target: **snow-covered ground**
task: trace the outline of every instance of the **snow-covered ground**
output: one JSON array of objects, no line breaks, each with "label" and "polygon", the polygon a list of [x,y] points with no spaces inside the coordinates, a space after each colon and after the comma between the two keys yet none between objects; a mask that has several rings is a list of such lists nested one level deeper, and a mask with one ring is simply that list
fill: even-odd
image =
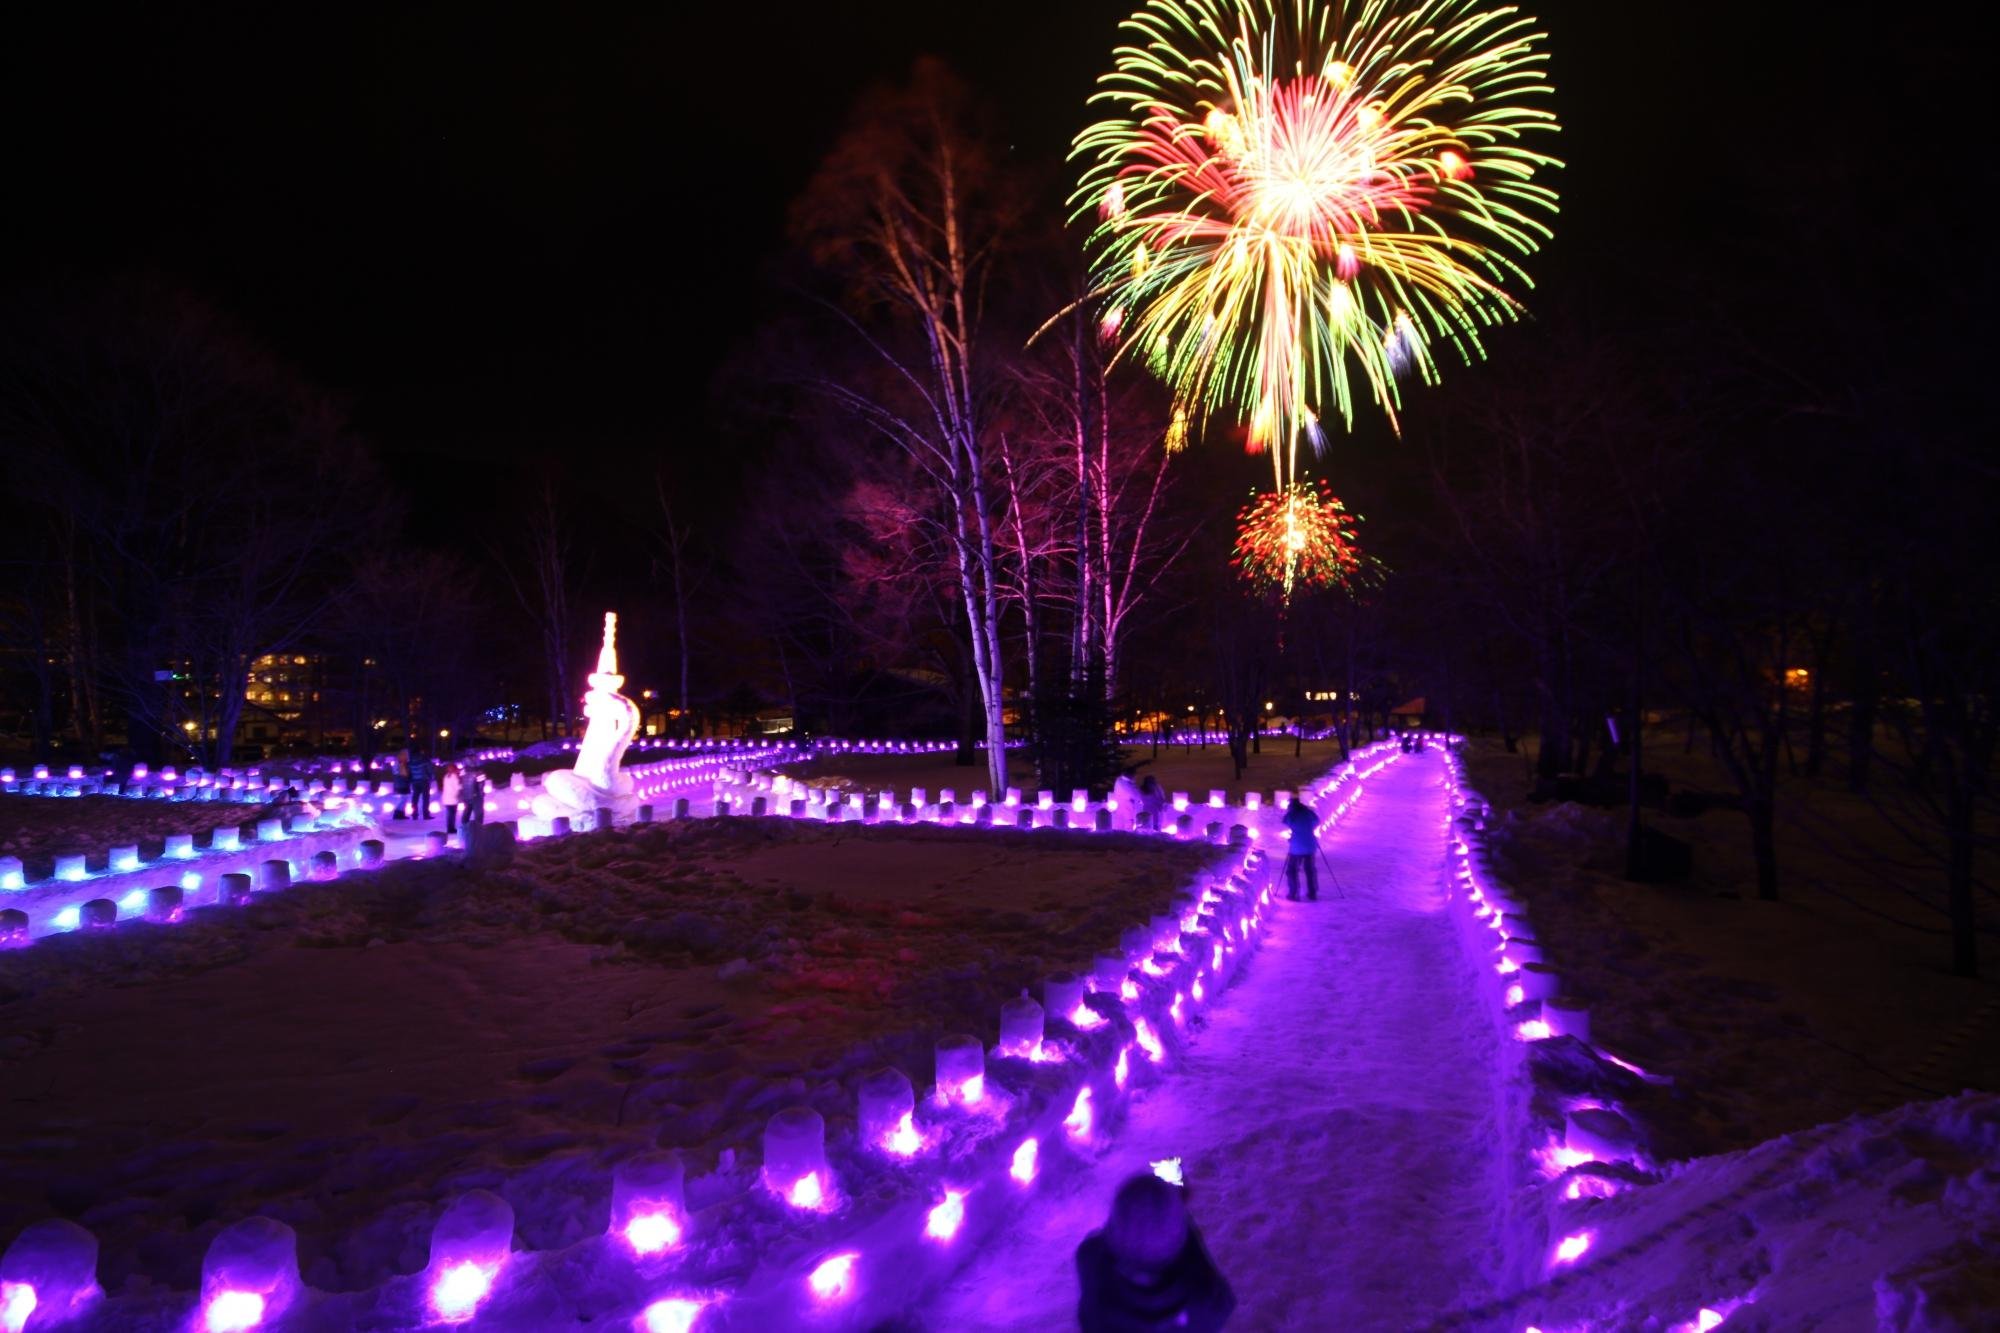
[{"label": "snow-covered ground", "polygon": [[1241,1302],[1234,1326],[1249,1329],[1397,1329],[1417,1326],[1488,1295],[1502,1189],[1496,1120],[1498,1034],[1465,983],[1463,959],[1444,909],[1444,772],[1435,754],[1404,759],[1370,781],[1365,801],[1325,845],[1340,888],[1323,880],[1320,902],[1277,902],[1278,915],[1258,956],[1191,1043],[1186,1069],[1133,1107],[1125,1128],[1099,1163],[1032,1207],[1017,1230],[988,1244],[921,1318],[925,1329],[1055,1329],[1073,1326],[1076,1291],[1072,1254],[1086,1233],[1102,1223],[1117,1184],[1157,1159],[1181,1157],[1195,1218]]}]

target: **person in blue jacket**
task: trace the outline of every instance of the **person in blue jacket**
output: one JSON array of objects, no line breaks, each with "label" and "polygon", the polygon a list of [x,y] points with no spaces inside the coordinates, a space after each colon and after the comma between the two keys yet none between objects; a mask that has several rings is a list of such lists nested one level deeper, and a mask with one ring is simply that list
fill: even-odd
[{"label": "person in blue jacket", "polygon": [[1299,897],[1299,874],[1303,867],[1309,901],[1316,901],[1318,896],[1317,867],[1318,846],[1316,836],[1317,819],[1311,809],[1295,795],[1283,815],[1283,822],[1289,831],[1289,844],[1285,870],[1289,901],[1297,901]]}]

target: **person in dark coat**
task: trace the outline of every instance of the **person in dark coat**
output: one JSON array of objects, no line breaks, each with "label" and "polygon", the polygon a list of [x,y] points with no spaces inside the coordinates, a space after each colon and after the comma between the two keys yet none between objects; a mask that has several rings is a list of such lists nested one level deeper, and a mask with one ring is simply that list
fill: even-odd
[{"label": "person in dark coat", "polygon": [[428,821],[431,817],[430,803],[433,769],[432,761],[424,755],[413,755],[409,764],[411,818],[420,821]]},{"label": "person in dark coat", "polygon": [[485,787],[483,779],[477,767],[468,766],[463,780],[463,845],[468,851],[475,847],[485,814]]},{"label": "person in dark coat", "polygon": [[1232,1289],[1216,1267],[1186,1210],[1183,1191],[1149,1172],[1134,1175],[1118,1188],[1106,1226],[1086,1237],[1075,1254],[1081,1290],[1077,1319],[1082,1333],[1163,1333],[1167,1330],[1185,1330],[1189,1333],[1216,1333],[1224,1327],[1237,1305]]},{"label": "person in dark coat", "polygon": [[1318,846],[1316,836],[1317,819],[1310,808],[1294,795],[1283,817],[1283,822],[1289,831],[1289,844],[1285,870],[1289,901],[1299,899],[1299,873],[1303,867],[1310,901],[1317,901],[1317,864]]}]

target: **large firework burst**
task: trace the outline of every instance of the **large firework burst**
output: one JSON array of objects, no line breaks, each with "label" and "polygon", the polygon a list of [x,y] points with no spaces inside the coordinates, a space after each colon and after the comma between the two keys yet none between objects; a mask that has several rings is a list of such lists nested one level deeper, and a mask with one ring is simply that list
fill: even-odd
[{"label": "large firework burst", "polygon": [[1309,589],[1350,586],[1373,562],[1361,554],[1354,534],[1358,519],[1321,483],[1294,483],[1280,491],[1260,494],[1241,512],[1233,562],[1246,580],[1261,590],[1274,591],[1287,603],[1299,584]]},{"label": "large firework burst", "polygon": [[1556,193],[1535,177],[1558,162],[1532,146],[1557,123],[1534,103],[1550,94],[1542,33],[1515,9],[1472,0],[1152,0],[1122,25],[1130,36],[1094,98],[1116,113],[1078,135],[1072,154],[1088,159],[1073,205],[1099,218],[1089,244],[1107,335],[1147,362],[1177,396],[1169,447],[1178,447],[1210,412],[1245,420],[1250,451],[1270,450],[1279,492],[1294,480],[1299,437],[1323,447],[1322,415],[1351,424],[1356,398],[1365,394],[1396,419],[1399,374],[1435,379],[1434,347],[1447,342],[1466,360],[1482,354],[1481,331],[1519,313],[1507,286],[1528,284],[1509,254],[1530,254],[1550,232],[1541,218],[1556,211]]}]

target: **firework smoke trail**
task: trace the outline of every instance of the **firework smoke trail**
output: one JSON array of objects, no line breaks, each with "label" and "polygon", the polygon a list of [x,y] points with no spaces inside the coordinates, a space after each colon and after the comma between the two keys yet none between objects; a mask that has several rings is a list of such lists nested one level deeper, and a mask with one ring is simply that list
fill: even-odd
[{"label": "firework smoke trail", "polygon": [[1093,100],[1114,113],[1077,136],[1072,155],[1087,160],[1072,206],[1098,219],[1088,244],[1107,335],[1173,387],[1176,403],[1168,447],[1178,447],[1214,412],[1245,420],[1251,452],[1270,451],[1279,493],[1296,481],[1298,437],[1323,448],[1321,417],[1335,411],[1349,427],[1362,395],[1396,419],[1400,373],[1436,380],[1435,346],[1448,342],[1466,361],[1483,354],[1482,331],[1519,315],[1508,286],[1531,285],[1511,256],[1531,254],[1548,235],[1557,194],[1535,177],[1560,164],[1533,145],[1558,126],[1536,102],[1550,95],[1542,33],[1515,9],[1478,0],[1335,0],[1153,0],[1122,25],[1128,39]]}]

